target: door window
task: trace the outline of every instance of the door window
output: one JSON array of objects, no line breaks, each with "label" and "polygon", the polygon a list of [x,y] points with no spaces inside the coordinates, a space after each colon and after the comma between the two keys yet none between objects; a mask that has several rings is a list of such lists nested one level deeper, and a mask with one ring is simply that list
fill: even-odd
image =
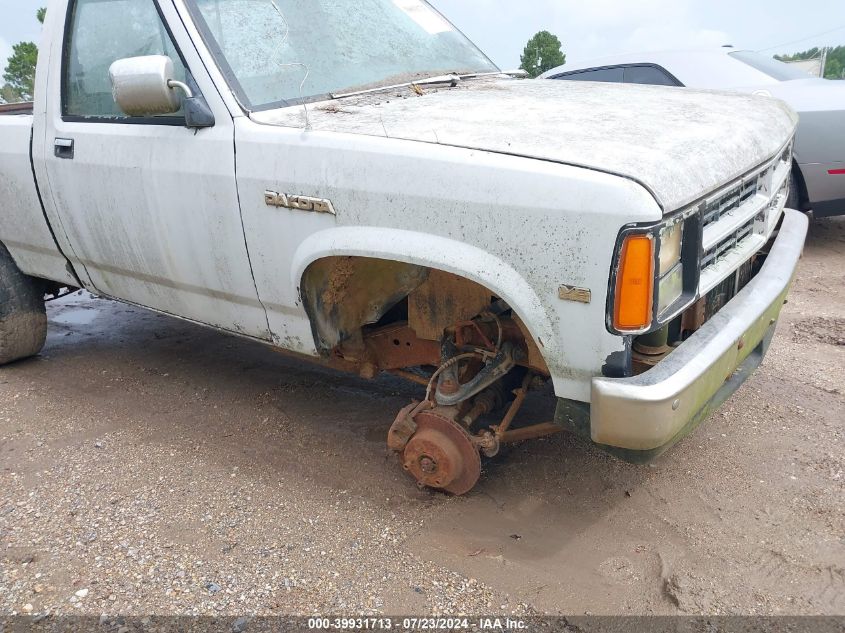
[{"label": "door window", "polygon": [[173,60],[176,80],[185,81],[185,68],[153,0],[75,0],[65,51],[63,98],[63,115],[74,117],[119,119],[129,118],[119,108],[113,99],[109,73],[110,64],[119,59],[147,55],[167,55]]},{"label": "door window", "polygon": [[575,72],[553,78],[563,80],[622,83],[623,79],[623,67],[615,67],[613,68],[605,68]]},{"label": "door window", "polygon": [[659,85],[668,86],[677,86],[680,84],[664,70],[659,67],[651,65],[637,65],[625,67],[624,72],[624,82],[631,84]]}]

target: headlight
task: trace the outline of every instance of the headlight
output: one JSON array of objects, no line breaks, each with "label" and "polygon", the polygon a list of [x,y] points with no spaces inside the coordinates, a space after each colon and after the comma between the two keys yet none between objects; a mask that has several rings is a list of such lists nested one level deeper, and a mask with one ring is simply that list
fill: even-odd
[{"label": "headlight", "polygon": [[680,298],[683,292],[683,266],[681,262],[684,227],[684,221],[678,221],[662,228],[659,232],[658,273],[658,280],[657,315],[660,316]]},{"label": "headlight", "polygon": [[683,295],[683,263],[678,263],[673,269],[659,280],[658,289],[657,314],[661,315],[677,301]]},{"label": "headlight", "polygon": [[659,276],[663,276],[670,272],[677,263],[680,262],[684,222],[680,221],[667,226],[660,230],[659,249]]},{"label": "headlight", "polygon": [[698,244],[696,237],[700,232],[699,224],[694,214],[687,214],[646,229],[632,228],[623,233],[616,266],[608,321],[611,331],[621,334],[642,334],[663,325],[683,308],[682,299],[686,296],[689,304],[695,297],[698,282],[697,275],[691,274],[697,270]]}]

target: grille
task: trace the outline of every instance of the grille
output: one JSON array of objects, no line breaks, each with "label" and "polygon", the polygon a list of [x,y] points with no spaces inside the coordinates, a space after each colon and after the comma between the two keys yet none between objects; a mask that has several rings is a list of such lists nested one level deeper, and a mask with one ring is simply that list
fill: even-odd
[{"label": "grille", "polygon": [[719,221],[724,216],[734,211],[758,193],[759,189],[759,179],[755,178],[741,183],[728,191],[718,198],[707,205],[704,210],[702,223],[704,228]]},{"label": "grille", "polygon": [[706,251],[703,255],[701,262],[701,267],[706,268],[717,261],[721,257],[733,250],[741,246],[742,241],[754,234],[755,222],[756,220],[753,218],[743,225],[737,230]]},{"label": "grille", "polygon": [[754,268],[754,260],[752,259],[743,264],[737,272],[737,274],[726,278],[710,291],[705,297],[704,318],[706,322],[740,291],[744,288],[753,276]]},{"label": "grille", "polygon": [[791,166],[791,143],[765,165],[716,193],[700,205],[700,216],[703,229],[700,292],[705,294],[730,276],[747,261],[764,245],[774,230],[788,195],[789,177]]}]

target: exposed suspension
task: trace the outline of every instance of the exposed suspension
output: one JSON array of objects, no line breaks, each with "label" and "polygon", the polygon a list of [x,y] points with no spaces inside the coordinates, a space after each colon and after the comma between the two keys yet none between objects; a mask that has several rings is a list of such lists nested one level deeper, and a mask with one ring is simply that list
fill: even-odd
[{"label": "exposed suspension", "polygon": [[[388,446],[398,454],[405,470],[422,485],[460,495],[472,489],[481,476],[481,454],[491,458],[497,455],[502,444],[550,435],[562,430],[557,424],[547,423],[511,430],[511,426],[537,376],[534,372],[518,365],[525,360],[525,349],[512,340],[506,340],[502,319],[494,312],[485,312],[475,319],[457,324],[446,336],[441,346],[441,364],[429,378],[424,401],[412,403],[400,411],[388,434]],[[500,422],[486,427],[476,428],[483,418],[509,402],[509,406]]]}]

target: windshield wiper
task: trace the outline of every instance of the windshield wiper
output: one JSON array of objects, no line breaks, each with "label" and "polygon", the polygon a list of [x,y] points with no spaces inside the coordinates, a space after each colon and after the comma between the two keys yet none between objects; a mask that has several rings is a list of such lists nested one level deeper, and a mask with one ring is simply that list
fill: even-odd
[{"label": "windshield wiper", "polygon": [[452,73],[444,75],[440,75],[414,81],[397,84],[344,93],[330,93],[331,99],[337,99],[374,93],[399,88],[415,86],[427,86],[445,84],[455,87],[463,80],[483,77],[494,76],[526,77],[528,73],[521,71],[506,71],[460,74]]}]

